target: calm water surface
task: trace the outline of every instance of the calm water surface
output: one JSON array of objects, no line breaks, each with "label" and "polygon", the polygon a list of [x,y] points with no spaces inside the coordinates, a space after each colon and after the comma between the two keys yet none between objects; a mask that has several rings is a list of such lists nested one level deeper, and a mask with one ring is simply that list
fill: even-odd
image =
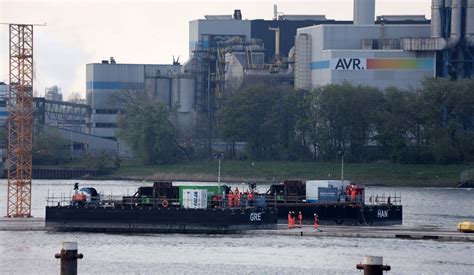
[{"label": "calm water surface", "polygon": [[[0,231],[0,274],[58,274],[59,263],[54,257],[62,241],[78,241],[79,249],[86,257],[79,262],[79,273],[84,274],[164,274],[208,274],[212,273],[231,274],[291,274],[295,273],[312,274],[350,274],[359,273],[354,266],[366,255],[381,255],[392,268],[391,274],[474,274],[474,244],[470,243],[345,238],[324,238],[273,236],[231,236],[161,234],[127,235],[72,233],[18,232]],[[468,189],[424,188],[393,188],[367,187],[367,194],[401,194],[404,207],[404,226],[420,226],[424,225],[454,228],[459,221],[465,219],[474,221],[474,190]],[[33,184],[33,216],[44,217],[45,198],[49,194],[69,196],[74,181],[38,181]],[[144,183],[111,181],[89,182],[81,181],[82,186],[88,185],[95,186],[101,193],[116,195],[131,194]],[[6,182],[0,180],[0,213],[5,213]]]}]

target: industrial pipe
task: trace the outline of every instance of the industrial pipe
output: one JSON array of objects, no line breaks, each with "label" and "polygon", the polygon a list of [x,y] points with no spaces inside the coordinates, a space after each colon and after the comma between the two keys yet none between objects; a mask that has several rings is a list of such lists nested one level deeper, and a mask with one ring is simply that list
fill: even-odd
[{"label": "industrial pipe", "polygon": [[62,242],[61,249],[60,253],[55,254],[55,258],[61,259],[60,268],[60,275],[77,275],[77,259],[83,259],[83,254],[78,253],[78,247],[77,242]]},{"label": "industrial pipe", "polygon": [[458,43],[461,37],[462,12],[462,0],[452,0],[451,3],[451,32],[449,38],[447,39],[445,48],[449,49],[455,47]]},{"label": "industrial pipe", "polygon": [[275,28],[269,27],[269,30],[274,31],[275,31],[275,56],[279,57],[280,55],[280,28]]},{"label": "industrial pipe", "polygon": [[443,35],[442,30],[443,30],[441,21],[442,15],[442,11],[444,7],[444,0],[432,0],[431,13],[431,37],[435,38],[442,37],[443,37]]},{"label": "industrial pipe", "polygon": [[466,10],[465,31],[465,40],[468,46],[470,47],[474,47],[474,0],[467,0]]}]

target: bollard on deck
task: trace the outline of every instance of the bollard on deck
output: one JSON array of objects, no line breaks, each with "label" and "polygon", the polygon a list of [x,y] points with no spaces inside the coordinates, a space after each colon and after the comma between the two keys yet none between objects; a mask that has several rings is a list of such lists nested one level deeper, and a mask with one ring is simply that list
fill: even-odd
[{"label": "bollard on deck", "polygon": [[371,256],[365,256],[362,263],[356,264],[356,268],[360,270],[364,270],[364,275],[382,275],[384,270],[385,271],[390,271],[391,267],[387,265],[383,265],[383,257]]},{"label": "bollard on deck", "polygon": [[83,254],[78,253],[78,247],[77,242],[62,242],[61,249],[60,253],[55,254],[55,258],[61,259],[60,268],[60,275],[77,275],[77,259],[83,259]]}]

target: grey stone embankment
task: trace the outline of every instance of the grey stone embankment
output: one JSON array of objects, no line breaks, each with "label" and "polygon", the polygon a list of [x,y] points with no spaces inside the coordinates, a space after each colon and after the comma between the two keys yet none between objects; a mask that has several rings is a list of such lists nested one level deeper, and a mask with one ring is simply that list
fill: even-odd
[{"label": "grey stone embankment", "polygon": [[[300,228],[288,229],[286,225],[279,224],[277,230],[250,230],[242,231],[241,234],[257,236],[260,235],[271,235],[292,236],[296,237],[305,236],[311,237],[362,238],[371,238],[419,240],[453,241],[466,242],[474,242],[474,233],[465,233],[459,232],[454,229],[449,229],[433,227],[418,227],[396,226],[377,227],[347,226],[320,226],[319,231],[314,229],[312,225],[304,225]],[[0,218],[0,231],[46,231],[44,218]]]}]

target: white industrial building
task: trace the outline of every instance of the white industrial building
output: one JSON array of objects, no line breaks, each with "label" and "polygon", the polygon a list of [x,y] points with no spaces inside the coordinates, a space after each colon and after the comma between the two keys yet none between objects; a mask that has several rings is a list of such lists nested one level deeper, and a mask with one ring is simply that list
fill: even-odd
[{"label": "white industrial building", "polygon": [[101,137],[116,139],[116,127],[117,119],[121,106],[123,106],[123,102],[117,102],[117,95],[122,92],[127,91],[145,91],[145,78],[149,77],[164,76],[171,76],[180,72],[181,66],[175,65],[118,64],[111,58],[110,62],[106,60],[101,63],[86,64],[86,97],[87,103],[91,108],[91,114],[89,120],[89,134]]},{"label": "white industrial building", "polygon": [[298,29],[295,44],[296,48],[295,67],[295,89],[311,89],[323,85],[346,82],[357,85],[361,84],[374,86],[382,88],[393,86],[402,88],[417,87],[424,78],[436,76],[436,54],[432,51],[408,51],[401,48],[400,43],[401,39],[409,37],[423,37],[430,36],[430,25],[410,24],[397,25],[391,24],[374,25],[375,11],[375,0],[354,0],[354,25],[320,25]]}]

